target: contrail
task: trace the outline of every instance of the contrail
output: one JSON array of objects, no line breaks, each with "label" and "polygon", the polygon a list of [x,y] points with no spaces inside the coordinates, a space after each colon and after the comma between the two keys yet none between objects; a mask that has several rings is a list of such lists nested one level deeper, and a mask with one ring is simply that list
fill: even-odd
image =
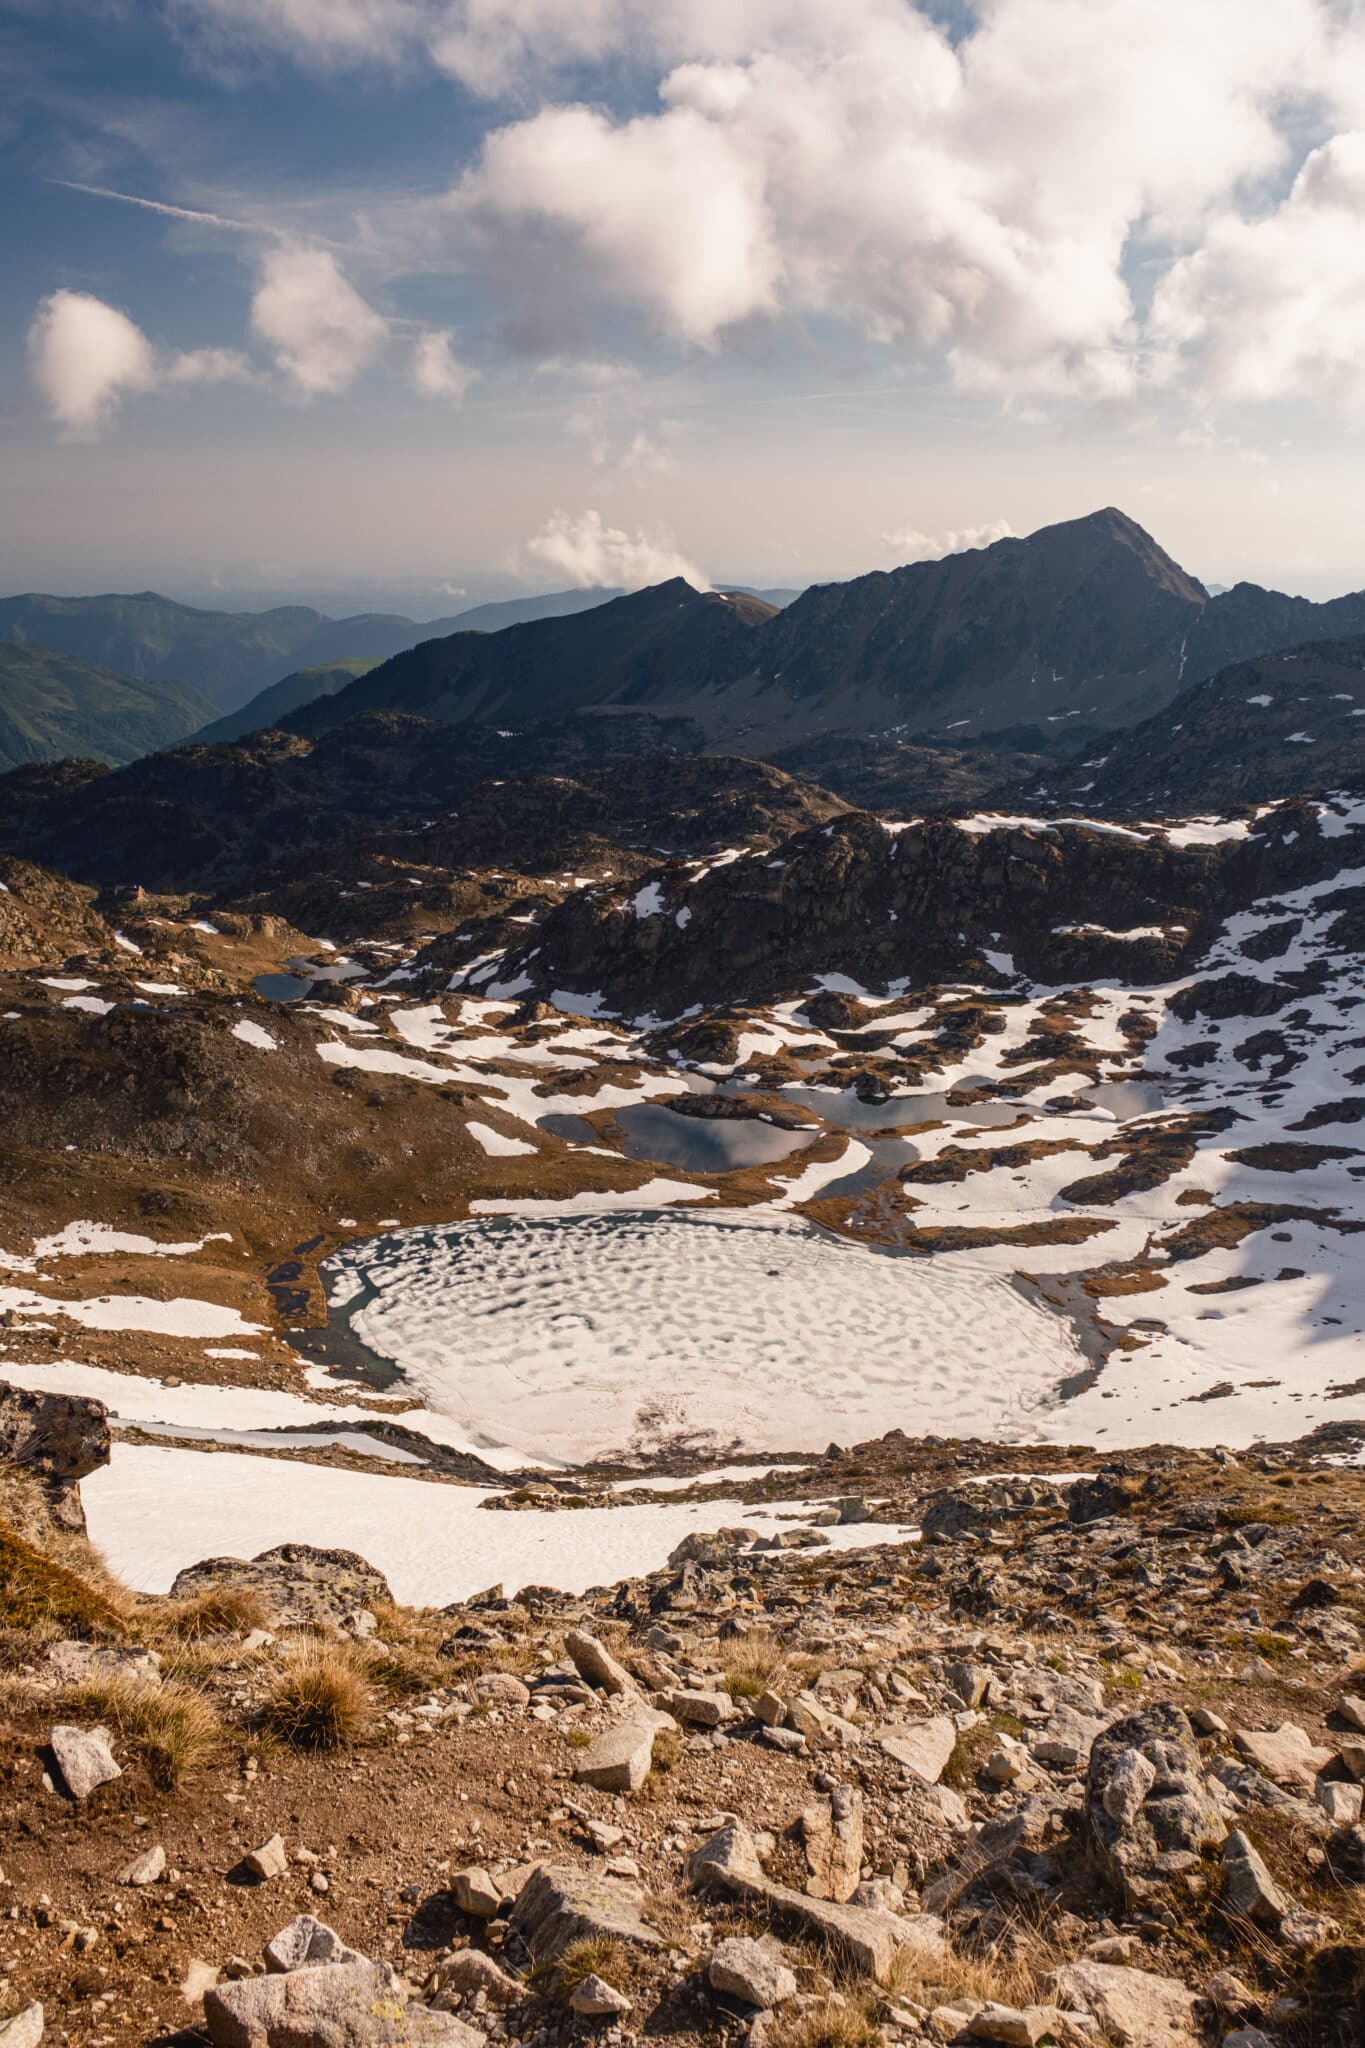
[{"label": "contrail", "polygon": [[259,223],[244,221],[201,210],[190,209],[85,183],[54,178],[47,181],[57,186],[88,195],[128,204],[172,218],[236,231],[274,235],[280,231]]}]

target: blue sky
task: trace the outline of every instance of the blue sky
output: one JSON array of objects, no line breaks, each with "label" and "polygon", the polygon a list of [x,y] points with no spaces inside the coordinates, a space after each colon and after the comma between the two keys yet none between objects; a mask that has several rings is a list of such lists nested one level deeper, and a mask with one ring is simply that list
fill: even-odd
[{"label": "blue sky", "polygon": [[856,573],[1118,502],[1204,578],[1250,577],[1321,595],[1365,583],[1360,457],[1365,395],[1365,9],[1351,0],[999,0],[951,10],[890,0],[441,0],[14,0],[0,6],[0,245],[7,283],[0,320],[0,587],[161,588],[193,598],[397,603],[430,616],[499,589],[692,573],[779,584]]}]

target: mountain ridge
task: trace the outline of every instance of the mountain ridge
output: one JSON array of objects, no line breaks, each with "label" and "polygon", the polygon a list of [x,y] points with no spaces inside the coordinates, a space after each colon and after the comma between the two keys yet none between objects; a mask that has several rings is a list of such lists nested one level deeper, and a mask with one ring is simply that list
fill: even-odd
[{"label": "mountain ridge", "polygon": [[575,620],[532,622],[485,642],[428,640],[328,701],[287,720],[291,729],[315,733],[365,709],[412,709],[443,720],[532,721],[624,705],[698,720],[711,746],[765,756],[836,730],[923,735],[934,740],[1073,723],[1079,736],[1139,721],[1220,665],[1318,637],[1365,630],[1365,591],[1319,605],[1247,584],[1215,598],[1126,513],[1108,508],[987,547],[807,590],[781,611],[763,612],[736,598],[724,627],[682,578],[601,606],[586,632]]}]

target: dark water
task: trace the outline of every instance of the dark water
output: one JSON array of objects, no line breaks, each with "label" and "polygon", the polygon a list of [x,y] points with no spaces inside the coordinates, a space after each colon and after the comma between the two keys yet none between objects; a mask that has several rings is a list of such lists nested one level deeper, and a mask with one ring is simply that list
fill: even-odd
[{"label": "dark water", "polygon": [[778,1163],[813,1141],[819,1131],[786,1130],[757,1118],[701,1118],[681,1116],[665,1106],[647,1103],[619,1109],[615,1118],[623,1134],[625,1155],[634,1160],[670,1165],[701,1173],[715,1173]]},{"label": "dark water", "polygon": [[1084,1105],[1108,1109],[1121,1121],[1163,1109],[1168,1099],[1162,1087],[1154,1083],[1134,1080],[1122,1080],[1098,1084],[1077,1099]]},{"label": "dark water", "polygon": [[782,1088],[781,1099],[815,1111],[831,1124],[852,1131],[888,1130],[927,1121],[950,1121],[980,1128],[1009,1125],[1021,1114],[1016,1104],[1003,1101],[985,1101],[969,1105],[952,1105],[944,1092],[923,1092],[894,1096],[882,1103],[865,1103],[850,1090],[834,1091],[804,1086]]},{"label": "dark water", "polygon": [[313,986],[312,980],[298,975],[283,972],[260,975],[254,978],[253,989],[266,1000],[278,1003],[289,1003],[300,999],[308,994]]}]

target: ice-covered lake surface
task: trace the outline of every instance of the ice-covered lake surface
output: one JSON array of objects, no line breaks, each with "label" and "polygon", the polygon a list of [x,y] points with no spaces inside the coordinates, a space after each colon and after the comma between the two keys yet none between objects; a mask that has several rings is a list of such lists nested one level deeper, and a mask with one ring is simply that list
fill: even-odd
[{"label": "ice-covered lake surface", "polygon": [[515,1215],[406,1231],[347,1247],[325,1267],[334,1316],[370,1351],[391,1362],[427,1407],[457,1419],[471,1439],[566,1463],[680,1446],[710,1451],[813,1450],[898,1429],[1016,1439],[1036,1434],[1037,1419],[1083,1362],[1066,1321],[1033,1306],[1004,1278],[862,1248],[790,1215],[672,1209],[545,1217]]}]

